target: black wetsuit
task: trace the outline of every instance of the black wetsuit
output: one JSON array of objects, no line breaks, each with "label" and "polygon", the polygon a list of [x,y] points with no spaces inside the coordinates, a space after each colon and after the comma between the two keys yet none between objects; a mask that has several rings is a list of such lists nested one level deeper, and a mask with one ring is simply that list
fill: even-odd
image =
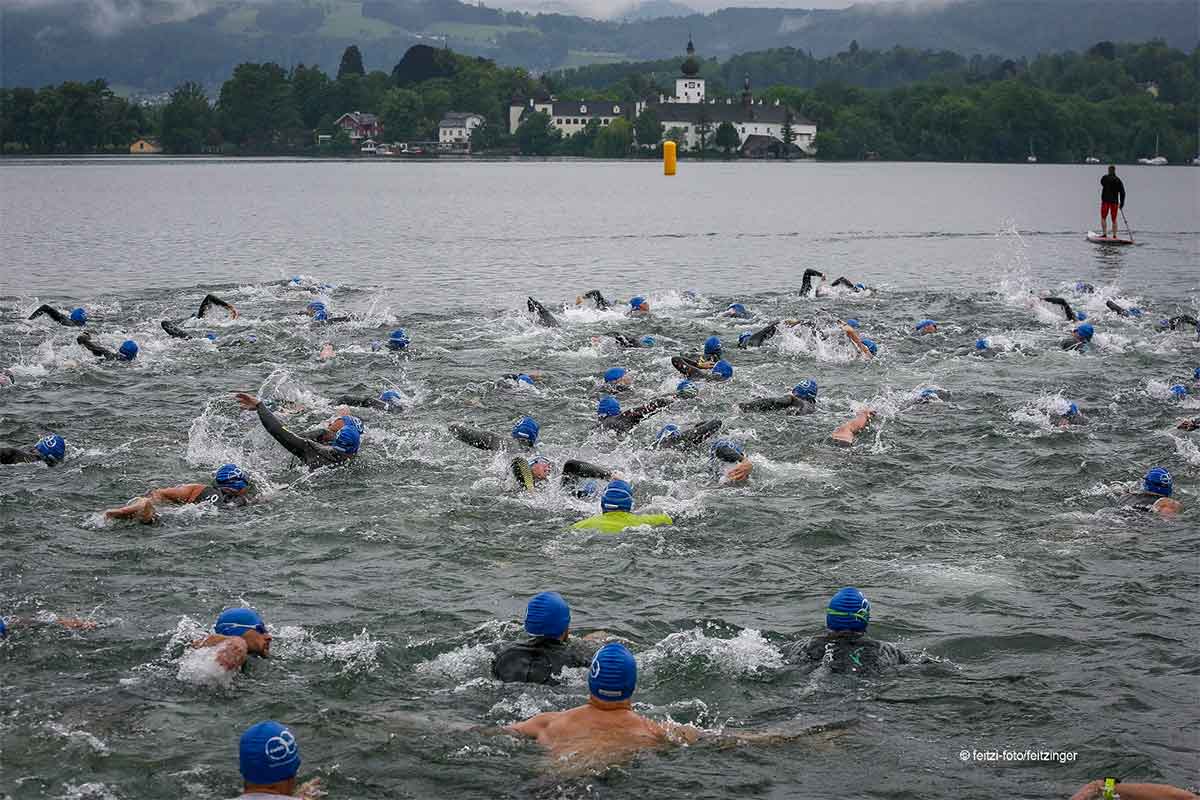
[{"label": "black wetsuit", "polygon": [[42,454],[34,448],[27,449],[23,449],[11,447],[0,447],[0,465],[12,465],[30,463],[43,462],[52,467],[55,466],[55,462],[42,456]]},{"label": "black wetsuit", "polygon": [[1081,340],[1074,337],[1063,339],[1060,343],[1061,349],[1069,351],[1075,350],[1082,351],[1086,346],[1088,342],[1085,340]]},{"label": "black wetsuit", "polygon": [[687,449],[701,445],[706,439],[714,435],[720,429],[722,424],[720,420],[710,420],[695,425],[685,430],[681,430],[657,440],[654,447],[662,449]]},{"label": "black wetsuit", "polygon": [[623,411],[618,415],[600,418],[598,424],[603,428],[620,432],[627,432],[646,418],[671,404],[676,399],[673,397],[661,397],[639,407]]},{"label": "black wetsuit", "polygon": [[536,315],[538,324],[548,327],[560,327],[559,321],[538,301],[531,297],[527,297],[527,307],[530,312]]},{"label": "black wetsuit", "polygon": [[78,344],[82,345],[94,355],[108,361],[114,361],[121,360],[120,356],[115,352],[92,342],[89,334],[84,333],[78,336],[76,340]]},{"label": "black wetsuit", "polygon": [[1146,492],[1136,492],[1131,497],[1139,501],[1132,504],[1122,506],[1122,509],[1143,512],[1149,512],[1153,511],[1153,504],[1164,496]]},{"label": "black wetsuit", "polygon": [[1106,303],[1107,308],[1124,317],[1129,317],[1130,315],[1128,310],[1113,301],[1110,298]]},{"label": "black wetsuit", "polygon": [[589,479],[596,479],[607,480],[612,477],[613,471],[605,467],[573,459],[564,462],[560,484],[563,488],[572,489],[582,480]]},{"label": "black wetsuit", "polygon": [[1117,203],[1122,209],[1124,204],[1126,195],[1124,185],[1120,178],[1115,175],[1106,174],[1099,179],[1102,187],[1102,194],[1101,198],[1102,202],[1113,203]]},{"label": "black wetsuit", "polygon": [[369,408],[390,413],[397,413],[404,410],[402,405],[398,403],[392,403],[382,400],[377,397],[363,396],[341,396],[336,402],[341,405]]},{"label": "black wetsuit", "polygon": [[323,466],[344,464],[353,459],[354,454],[348,454],[308,437],[296,434],[288,430],[278,418],[260,402],[257,408],[258,416],[265,429],[282,446],[305,463],[310,469]]},{"label": "black wetsuit", "polygon": [[83,327],[85,323],[72,320],[70,316],[59,311],[45,304],[43,304],[30,315],[29,321],[43,315],[51,317],[56,322],[61,325],[72,327]]},{"label": "black wetsuit", "polygon": [[589,299],[593,301],[597,309],[602,310],[607,310],[611,307],[611,303],[604,298],[598,290],[590,290],[583,295],[584,299]]},{"label": "black wetsuit", "polygon": [[1076,321],[1077,317],[1070,305],[1064,298],[1053,296],[1043,298],[1043,301],[1047,303],[1060,306],[1063,310],[1068,321]]},{"label": "black wetsuit", "polygon": [[[222,307],[232,314],[235,308],[226,301],[210,293],[203,298],[197,312],[192,318],[204,318],[211,307],[215,305]],[[179,323],[171,320],[163,320],[160,325],[166,333],[174,338],[189,339],[196,338],[179,327]]]},{"label": "black wetsuit", "polygon": [[498,653],[492,665],[492,674],[501,681],[557,685],[557,679],[563,668],[579,668],[589,666],[600,644],[583,639],[570,638],[566,641],[544,637],[534,637],[527,641],[507,646]]},{"label": "black wetsuit", "polygon": [[837,287],[841,286],[842,287],[848,288],[856,292],[861,292],[862,290],[856,285],[852,283],[846,278],[843,276],[835,280],[832,284],[832,286]]},{"label": "black wetsuit", "polygon": [[632,348],[639,348],[643,347],[641,341],[635,338],[631,337],[619,332],[609,332],[607,335],[615,339],[621,347]]},{"label": "black wetsuit", "polygon": [[743,339],[739,338],[738,345],[739,348],[757,347],[761,346],[764,342],[773,337],[777,333],[778,323],[773,323],[764,328]]},{"label": "black wetsuit", "polygon": [[235,494],[225,492],[215,486],[208,486],[197,497],[194,503],[199,504],[211,504],[219,507],[238,508],[246,506],[249,501],[249,493]]},{"label": "black wetsuit", "polygon": [[708,380],[712,378],[711,369],[703,367],[697,362],[682,356],[674,356],[671,360],[673,367],[683,375],[690,379],[695,379]]},{"label": "black wetsuit", "polygon": [[865,633],[850,631],[825,631],[811,638],[782,648],[786,661],[792,663],[827,664],[833,673],[873,673],[885,668],[911,662],[909,658],[897,645],[869,638]]},{"label": "black wetsuit", "polygon": [[815,401],[810,399],[798,397],[790,394],[780,397],[759,398],[738,404],[740,410],[748,412],[773,411],[787,409],[798,414],[810,414],[816,411]]},{"label": "black wetsuit", "polygon": [[1194,327],[1200,328],[1200,324],[1195,317],[1187,314],[1183,314],[1169,318],[1167,321],[1169,329],[1173,331],[1177,330],[1182,325],[1190,325]]},{"label": "black wetsuit", "polygon": [[825,275],[821,272],[813,269],[806,269],[803,276],[800,292],[802,296],[806,296],[810,294],[812,288],[811,279],[815,276],[824,279]]},{"label": "black wetsuit", "polygon": [[511,444],[519,444],[530,450],[534,446],[524,439],[506,439],[498,434],[480,429],[458,424],[450,424],[449,429],[453,435],[461,441],[473,447],[484,450],[493,451],[505,450]]}]

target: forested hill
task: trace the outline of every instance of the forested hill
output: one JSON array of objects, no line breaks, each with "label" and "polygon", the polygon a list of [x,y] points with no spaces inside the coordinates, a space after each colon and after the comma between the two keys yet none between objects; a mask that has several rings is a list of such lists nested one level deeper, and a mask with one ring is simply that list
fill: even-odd
[{"label": "forested hill", "polygon": [[608,22],[555,14],[530,15],[444,0],[165,0],[46,0],[29,4],[6,3],[0,28],[0,80],[6,86],[34,86],[106,76],[113,85],[148,91],[166,90],[187,80],[215,87],[241,62],[274,62],[287,66],[303,63],[333,71],[346,45],[358,44],[368,69],[388,69],[413,43],[431,44],[538,71],[589,64],[677,58],[690,31],[703,58],[726,59],[741,53],[791,47],[819,58],[843,51],[853,39],[864,49],[888,50],[895,46],[1017,58],[1044,52],[1085,49],[1098,41],[1145,41],[1157,38],[1185,51],[1196,47],[1200,25],[1196,0],[953,0],[922,5],[859,5],[844,10],[726,9],[707,15]]}]

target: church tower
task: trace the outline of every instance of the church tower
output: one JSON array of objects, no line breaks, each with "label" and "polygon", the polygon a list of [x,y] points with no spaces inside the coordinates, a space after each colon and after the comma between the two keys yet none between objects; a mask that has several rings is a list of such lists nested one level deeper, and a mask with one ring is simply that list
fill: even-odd
[{"label": "church tower", "polygon": [[701,65],[695,55],[695,48],[690,35],[686,49],[687,57],[681,66],[682,76],[676,79],[674,102],[683,103],[701,103],[705,101],[705,79],[698,77]]}]

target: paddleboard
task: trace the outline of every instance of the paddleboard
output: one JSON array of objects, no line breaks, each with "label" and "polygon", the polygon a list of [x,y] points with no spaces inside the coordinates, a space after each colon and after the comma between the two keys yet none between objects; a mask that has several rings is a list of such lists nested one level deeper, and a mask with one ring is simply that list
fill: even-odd
[{"label": "paddleboard", "polygon": [[1105,237],[1092,231],[1088,231],[1087,236],[1088,241],[1098,244],[1107,245],[1131,245],[1135,243],[1132,239]]}]

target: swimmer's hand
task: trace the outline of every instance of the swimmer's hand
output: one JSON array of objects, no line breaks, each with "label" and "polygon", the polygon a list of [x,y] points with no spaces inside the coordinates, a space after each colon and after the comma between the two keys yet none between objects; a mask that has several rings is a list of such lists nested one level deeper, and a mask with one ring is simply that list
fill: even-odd
[{"label": "swimmer's hand", "polygon": [[751,461],[747,459],[743,459],[730,469],[726,474],[727,480],[731,482],[739,482],[749,479],[753,466]]},{"label": "swimmer's hand", "polygon": [[1177,426],[1178,429],[1186,431],[1193,431],[1200,428],[1200,418],[1195,419],[1187,419],[1180,422]]},{"label": "swimmer's hand", "polygon": [[97,628],[97,623],[93,621],[83,620],[76,618],[60,618],[56,620],[57,624],[65,628],[73,630],[93,630]]},{"label": "swimmer's hand", "polygon": [[1173,498],[1161,497],[1151,507],[1152,511],[1160,515],[1167,516],[1175,516],[1182,508],[1182,504]]},{"label": "swimmer's hand", "polygon": [[321,787],[321,779],[318,777],[309,780],[299,786],[296,790],[296,796],[302,800],[316,800],[329,794]]},{"label": "swimmer's hand", "polygon": [[238,402],[244,409],[251,410],[257,409],[261,402],[258,398],[246,393],[238,393],[234,396]]},{"label": "swimmer's hand", "polygon": [[609,638],[610,634],[606,631],[594,631],[581,637],[584,640],[603,641]]}]

